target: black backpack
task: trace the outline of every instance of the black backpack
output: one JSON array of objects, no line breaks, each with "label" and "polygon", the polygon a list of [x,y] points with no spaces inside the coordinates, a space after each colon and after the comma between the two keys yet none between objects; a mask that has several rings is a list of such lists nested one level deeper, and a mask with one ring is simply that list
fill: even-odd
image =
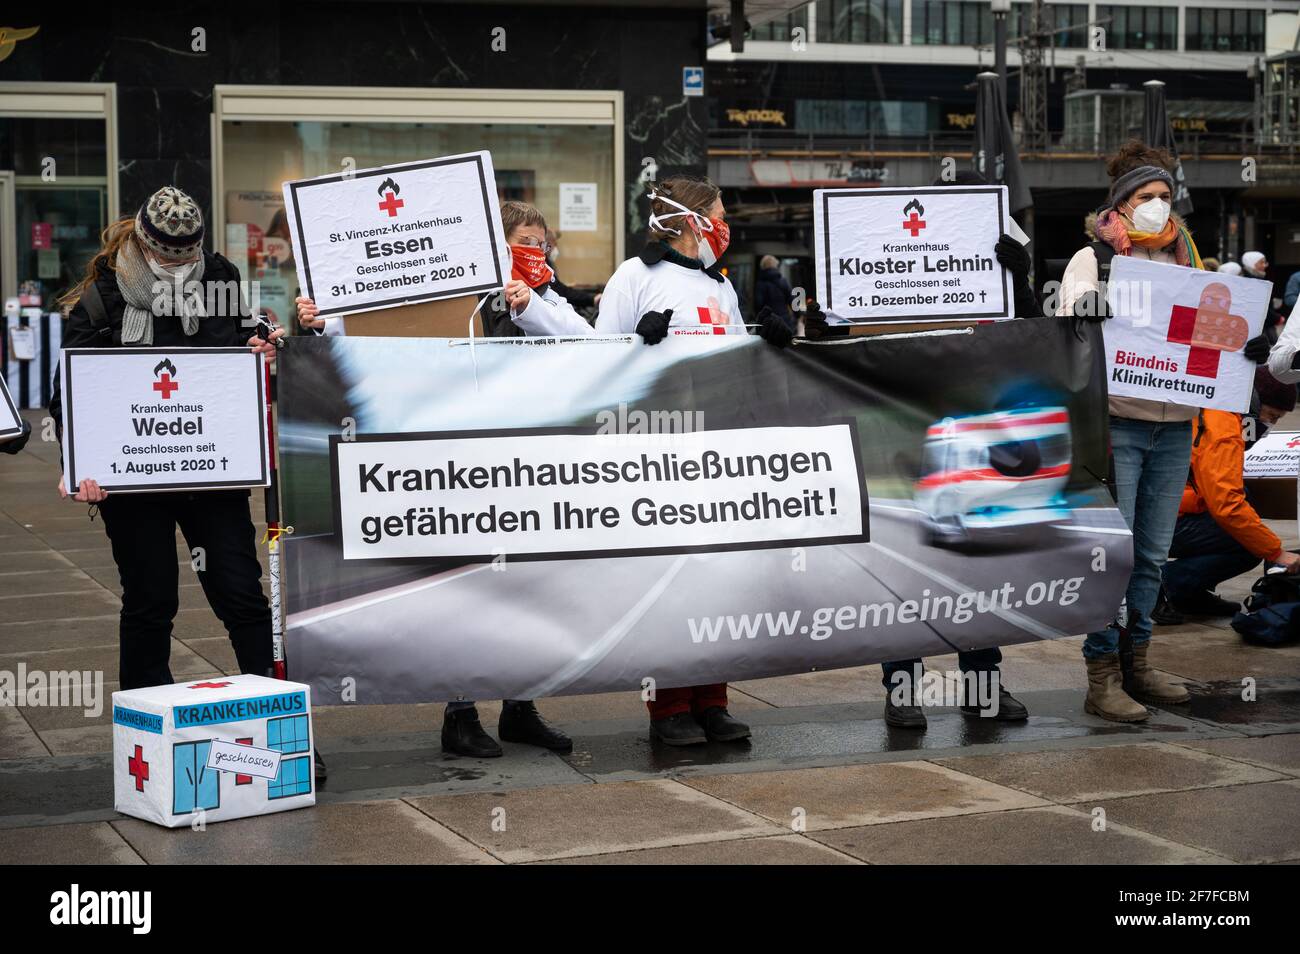
[{"label": "black backpack", "polygon": [[1274,647],[1285,645],[1300,640],[1300,576],[1288,573],[1276,572],[1263,575],[1253,584],[1251,595],[1247,597],[1242,610],[1233,617],[1231,625],[1248,643]]}]

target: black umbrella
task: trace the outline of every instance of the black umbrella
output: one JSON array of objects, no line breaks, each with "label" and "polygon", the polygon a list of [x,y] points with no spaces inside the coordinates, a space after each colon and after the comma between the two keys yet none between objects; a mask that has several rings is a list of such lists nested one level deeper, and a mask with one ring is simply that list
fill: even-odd
[{"label": "black umbrella", "polygon": [[1015,213],[1032,205],[1032,198],[1021,167],[997,74],[993,72],[985,72],[978,75],[974,151],[973,155],[975,168],[987,181],[1008,186],[1010,212]]},{"label": "black umbrella", "polygon": [[1175,181],[1172,206],[1174,211],[1183,216],[1189,215],[1194,209],[1187,186],[1181,161],[1178,157],[1177,149],[1167,108],[1165,83],[1158,80],[1151,80],[1144,83],[1145,99],[1144,129],[1143,136],[1144,142],[1151,147],[1164,149],[1172,155],[1175,161],[1174,177]]}]

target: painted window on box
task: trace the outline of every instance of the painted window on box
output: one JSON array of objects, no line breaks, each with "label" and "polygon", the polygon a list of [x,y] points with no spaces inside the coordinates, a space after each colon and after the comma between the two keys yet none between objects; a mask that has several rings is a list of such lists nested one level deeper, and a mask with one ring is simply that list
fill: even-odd
[{"label": "painted window on box", "polygon": [[211,745],[211,739],[199,742],[176,743],[174,747],[173,766],[173,814],[187,814],[201,809],[206,810],[218,808],[220,803],[219,772],[206,766]]},{"label": "painted window on box", "polygon": [[305,714],[268,720],[267,727],[268,748],[287,753],[307,752],[309,746],[309,733],[308,718]]},{"label": "painted window on box", "polygon": [[311,793],[311,778],[312,768],[310,756],[282,760],[276,778],[268,783],[268,799],[276,799]]}]

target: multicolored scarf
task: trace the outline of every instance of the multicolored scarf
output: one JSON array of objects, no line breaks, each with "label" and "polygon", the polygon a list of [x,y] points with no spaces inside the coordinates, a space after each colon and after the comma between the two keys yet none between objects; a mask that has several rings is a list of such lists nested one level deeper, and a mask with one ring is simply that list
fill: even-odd
[{"label": "multicolored scarf", "polygon": [[1112,246],[1118,255],[1129,255],[1133,246],[1150,250],[1172,248],[1176,264],[1202,269],[1202,260],[1189,232],[1185,226],[1171,216],[1160,233],[1148,233],[1130,229],[1123,217],[1115,209],[1107,209],[1098,215],[1095,228],[1098,236]]}]

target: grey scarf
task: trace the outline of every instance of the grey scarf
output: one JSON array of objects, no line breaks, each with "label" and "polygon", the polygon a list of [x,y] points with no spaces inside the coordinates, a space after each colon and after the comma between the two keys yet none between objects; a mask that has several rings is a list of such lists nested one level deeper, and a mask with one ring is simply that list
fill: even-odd
[{"label": "grey scarf", "polygon": [[197,333],[200,320],[206,316],[202,298],[204,262],[201,256],[183,283],[171,278],[163,278],[156,274],[135,242],[127,241],[119,251],[116,270],[117,285],[126,303],[122,325],[122,344],[151,346],[153,342],[153,316],[179,318],[185,335],[191,336]]}]

